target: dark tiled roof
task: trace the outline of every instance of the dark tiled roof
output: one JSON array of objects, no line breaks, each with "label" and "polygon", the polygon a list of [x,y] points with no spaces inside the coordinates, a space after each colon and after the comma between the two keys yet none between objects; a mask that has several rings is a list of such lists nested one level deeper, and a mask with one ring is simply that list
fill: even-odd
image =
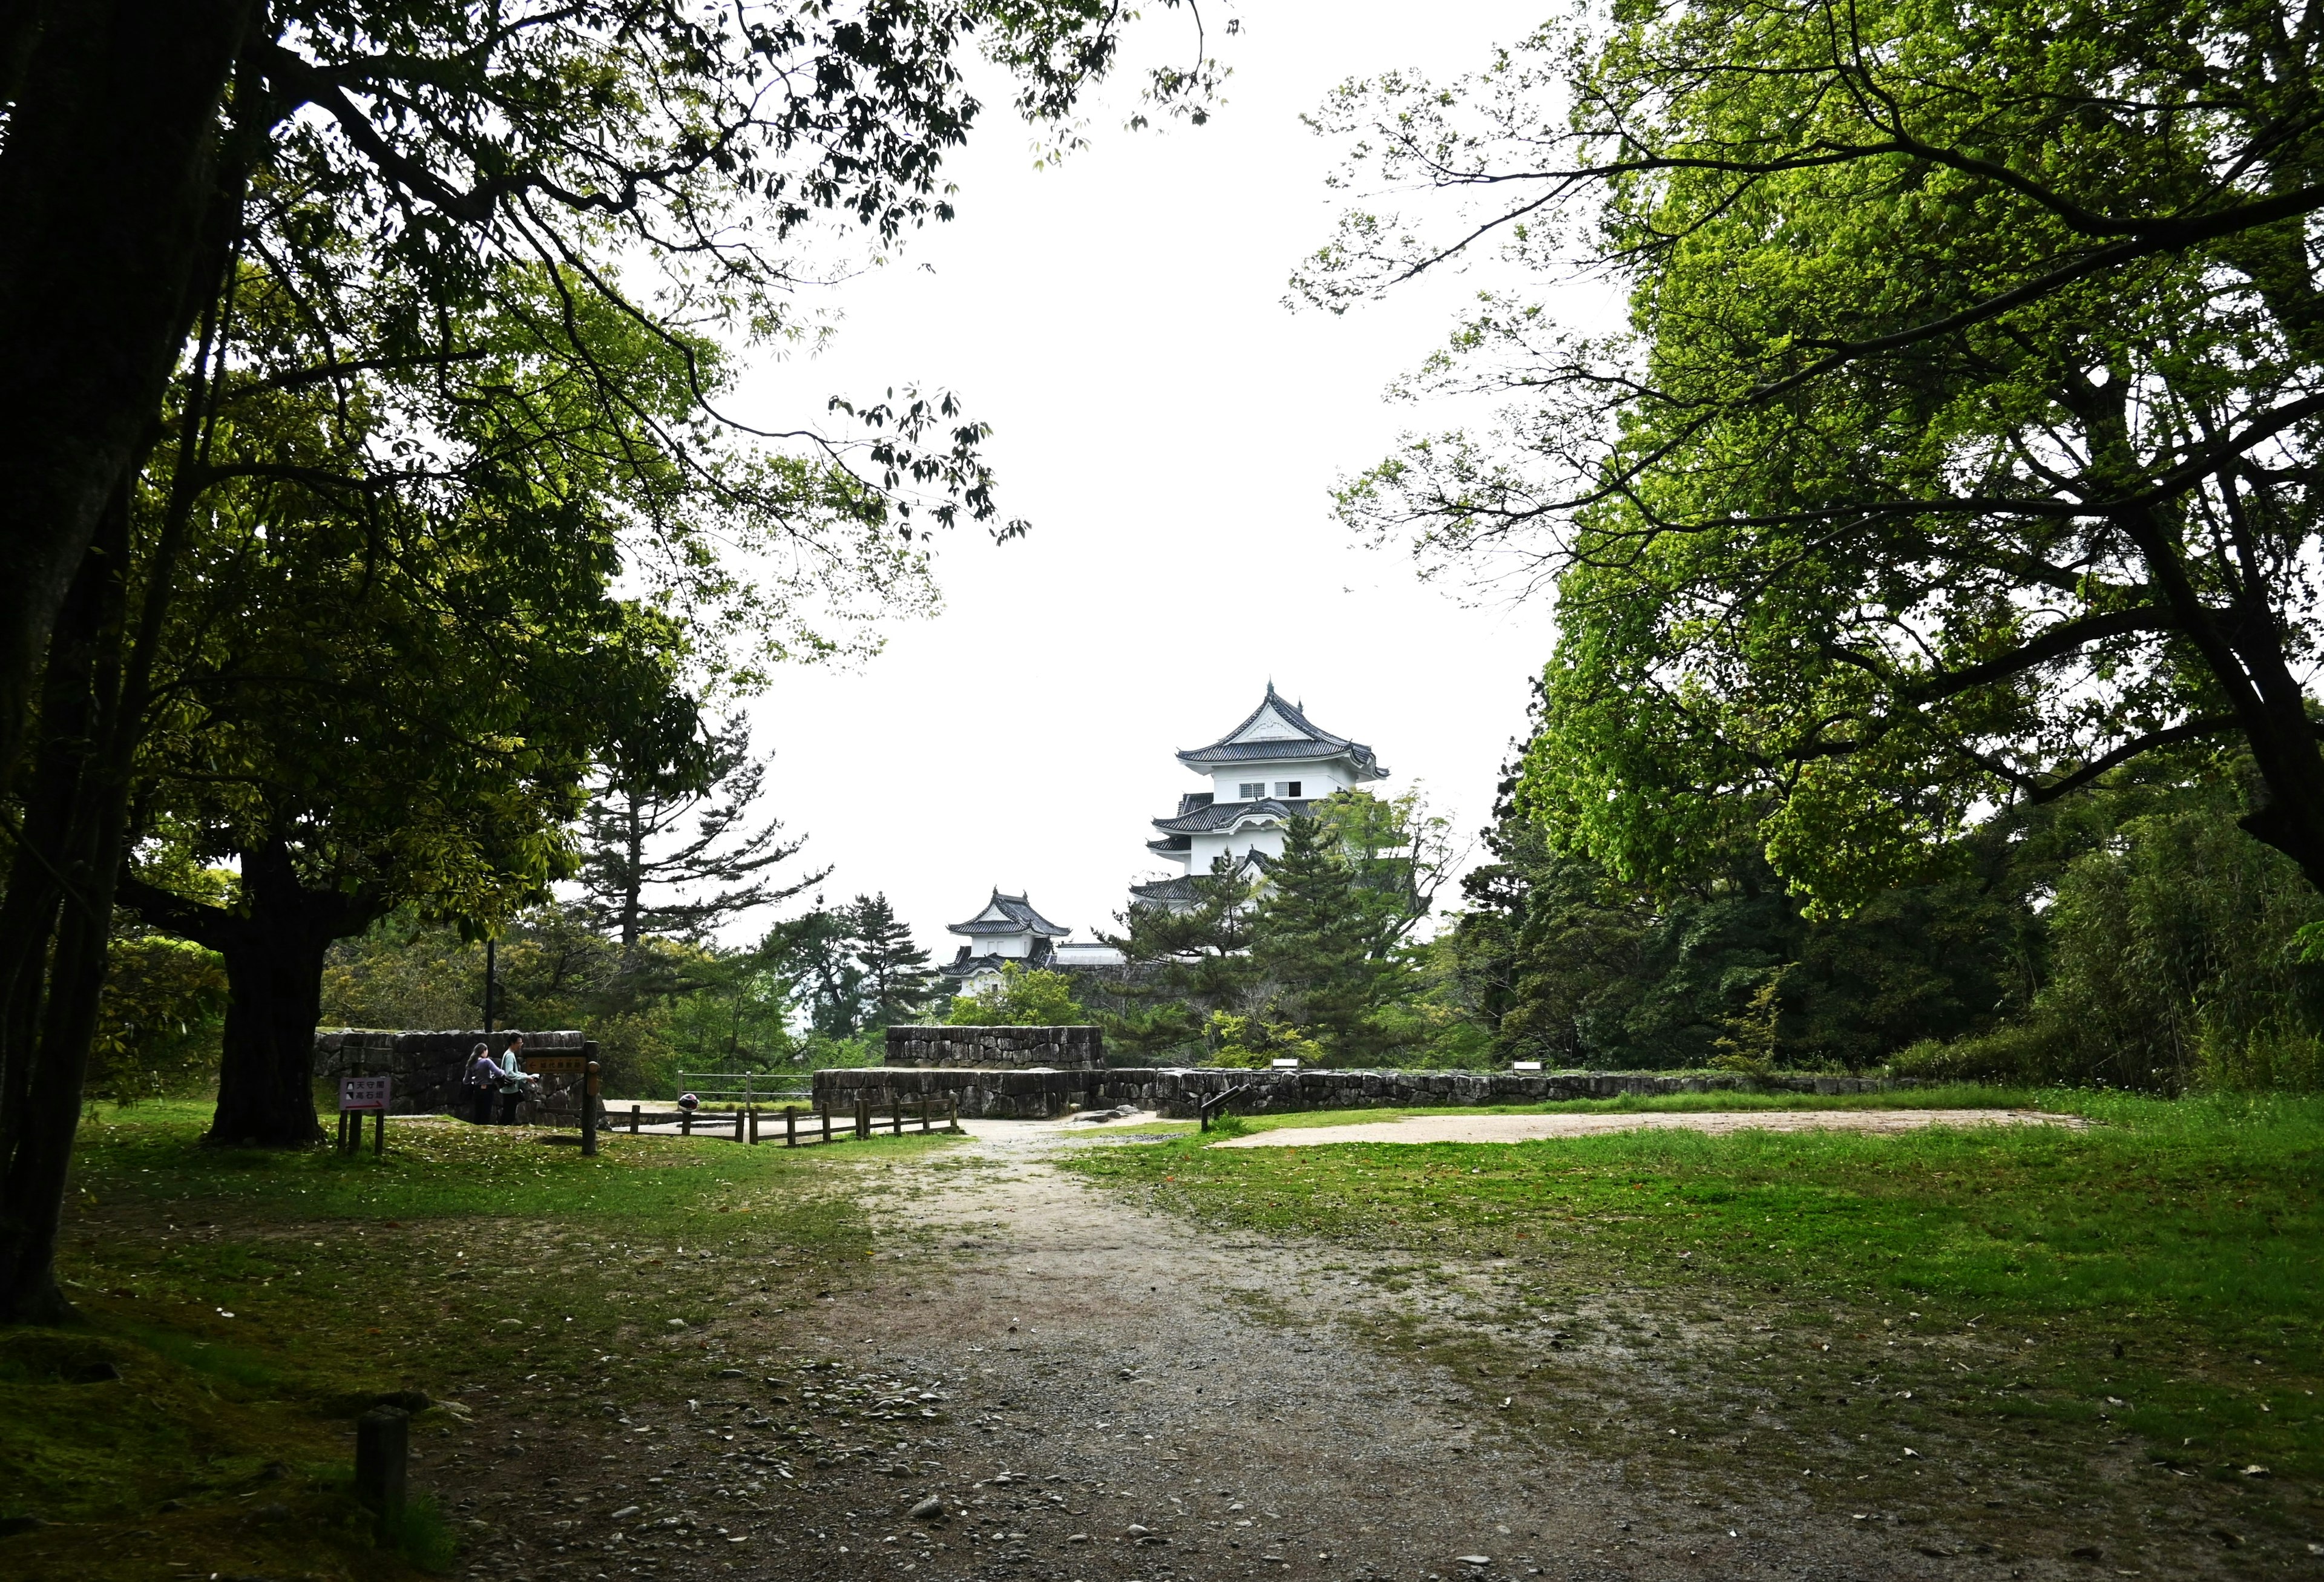
[{"label": "dark tiled roof", "polygon": [[995,889],[986,908],[969,921],[947,925],[948,932],[970,935],[1019,933],[1028,930],[1038,935],[1061,938],[1072,931],[1049,922],[1032,908],[1025,896],[1006,896]]},{"label": "dark tiled roof", "polygon": [[1252,802],[1207,803],[1203,806],[1176,817],[1151,820],[1155,827],[1167,832],[1194,833],[1227,828],[1246,813],[1282,819],[1306,814],[1313,804],[1311,800],[1285,800],[1266,797]]},{"label": "dark tiled roof", "polygon": [[1029,970],[1046,967],[1053,961],[1053,952],[1047,947],[1046,940],[1036,941],[1035,953],[1027,957],[1004,956],[997,953],[971,954],[973,946],[963,945],[952,961],[941,965],[936,970],[947,976],[964,979],[983,971],[998,971],[1011,964]]},{"label": "dark tiled roof", "polygon": [[1191,851],[1191,836],[1184,833],[1177,833],[1147,842],[1148,849],[1159,854],[1184,854]]},{"label": "dark tiled roof", "polygon": [[1184,817],[1200,808],[1209,806],[1214,799],[1214,793],[1204,792],[1201,793],[1186,793],[1182,795],[1176,817]]},{"label": "dark tiled roof", "polygon": [[1192,876],[1181,876],[1157,881],[1130,886],[1130,893],[1135,899],[1155,904],[1194,903],[1198,899]]},{"label": "dark tiled roof", "polygon": [[[1386,773],[1378,765],[1372,749],[1316,728],[1294,704],[1281,698],[1270,683],[1262,703],[1230,731],[1208,747],[1177,752],[1178,760],[1193,768],[1249,761],[1312,761],[1348,756],[1362,778],[1378,778]],[[1271,709],[1297,736],[1238,743],[1235,739]]]}]

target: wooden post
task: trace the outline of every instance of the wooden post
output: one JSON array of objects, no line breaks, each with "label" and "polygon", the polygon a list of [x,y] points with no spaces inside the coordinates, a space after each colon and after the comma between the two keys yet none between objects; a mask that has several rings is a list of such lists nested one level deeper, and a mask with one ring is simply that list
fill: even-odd
[{"label": "wooden post", "polygon": [[[383,1108],[374,1112],[374,1157],[383,1157],[386,1112]],[[359,1117],[356,1123],[356,1140],[358,1151],[360,1147],[361,1123]]]},{"label": "wooden post", "polygon": [[595,1060],[585,1062],[584,1081],[581,1085],[581,1128],[580,1151],[584,1157],[595,1157],[597,1153],[597,1108],[599,1104],[600,1066]]},{"label": "wooden post", "polygon": [[855,1136],[858,1140],[868,1140],[871,1135],[871,1115],[868,1096],[859,1095],[855,1103],[854,1127]]},{"label": "wooden post", "polygon": [[632,1135],[639,1135],[641,1122],[641,1105],[634,1104],[631,1107],[629,1130]]},{"label": "wooden post", "polygon": [[795,1148],[798,1145],[797,1132],[798,1127],[798,1107],[794,1105],[785,1107],[785,1146]]},{"label": "wooden post", "polygon": [[400,1407],[380,1406],[364,1412],[356,1421],[355,1491],[360,1501],[386,1522],[400,1514],[406,1501],[410,1413]]},{"label": "wooden post", "polygon": [[690,1136],[693,1114],[691,1110],[680,1109],[681,1136]]},{"label": "wooden post", "polygon": [[899,1137],[903,1133],[903,1108],[899,1093],[891,1093],[891,1129],[893,1135]]},{"label": "wooden post", "polygon": [[958,1102],[957,1095],[948,1097],[948,1131],[957,1133],[959,1129],[957,1113]]},{"label": "wooden post", "polygon": [[760,1138],[759,1113],[754,1106],[748,1106],[747,1109],[749,1119],[749,1142],[751,1145],[758,1145]]},{"label": "wooden post", "polygon": [[745,1141],[745,1109],[738,1108],[734,1115],[733,1140],[739,1144]]},{"label": "wooden post", "polygon": [[920,1130],[923,1135],[928,1134],[931,1128],[930,1122],[931,1101],[925,1094],[920,1100]]},{"label": "wooden post", "polygon": [[825,1104],[819,1110],[821,1121],[821,1141],[826,1145],[832,1142],[832,1118],[829,1105]]}]

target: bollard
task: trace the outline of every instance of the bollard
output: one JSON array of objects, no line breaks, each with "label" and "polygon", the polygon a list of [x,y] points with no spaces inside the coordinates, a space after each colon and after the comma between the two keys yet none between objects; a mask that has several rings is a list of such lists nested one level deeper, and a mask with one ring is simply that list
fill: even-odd
[{"label": "bollard", "polygon": [[681,1136],[690,1137],[693,1111],[681,1109],[680,1114]]},{"label": "bollard", "polygon": [[749,1121],[749,1142],[751,1145],[758,1145],[760,1139],[760,1117],[754,1106],[748,1108]]},{"label": "bollard", "polygon": [[356,1421],[355,1490],[359,1501],[376,1514],[383,1526],[401,1515],[406,1501],[410,1413],[400,1407],[382,1406],[364,1412]]},{"label": "bollard", "polygon": [[798,1106],[786,1106],[784,1113],[785,1117],[785,1147],[794,1147],[798,1145],[797,1133],[798,1113]]},{"label": "bollard", "polygon": [[868,1097],[859,1095],[855,1102],[854,1128],[855,1136],[858,1140],[868,1140],[871,1136],[871,1115]]},{"label": "bollard", "polygon": [[585,1156],[595,1156],[597,1153],[597,1110],[600,1104],[600,1065],[596,1061],[586,1062],[581,1099],[581,1127],[580,1152]]},{"label": "bollard", "polygon": [[903,1108],[899,1094],[891,1096],[891,1130],[893,1135],[899,1137],[903,1135]]},{"label": "bollard", "polygon": [[739,1108],[734,1115],[733,1140],[739,1144],[744,1142],[745,1124],[744,1111]]},{"label": "bollard", "polygon": [[822,1142],[826,1145],[832,1142],[832,1119],[829,1106],[826,1104],[820,1108]]},{"label": "bollard", "polygon": [[[383,1108],[374,1112],[374,1157],[383,1157],[386,1114]],[[361,1122],[359,1113],[355,1127],[356,1145],[359,1152],[361,1138]]]},{"label": "bollard", "polygon": [[641,1121],[641,1105],[634,1104],[631,1107],[629,1130],[632,1136],[639,1134]]},{"label": "bollard", "polygon": [[930,1132],[930,1118],[931,1101],[925,1094],[920,1100],[920,1130],[923,1136]]},{"label": "bollard", "polygon": [[957,1133],[959,1129],[957,1110],[958,1103],[957,1095],[948,1099],[948,1130]]}]

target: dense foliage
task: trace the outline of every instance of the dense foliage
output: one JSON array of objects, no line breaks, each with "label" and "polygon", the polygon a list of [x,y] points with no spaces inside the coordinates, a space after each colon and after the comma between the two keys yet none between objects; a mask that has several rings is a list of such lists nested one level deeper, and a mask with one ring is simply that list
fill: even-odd
[{"label": "dense foliage", "polygon": [[[1625,882],[1692,884],[1747,839],[1818,915],[1840,915],[1927,872],[1993,804],[2053,802],[2139,756],[2198,739],[2239,741],[2253,768],[2244,825],[2324,885],[2324,764],[2301,677],[2319,639],[2314,472],[2324,327],[2310,217],[2324,207],[2317,30],[2294,7],[2179,1],[2046,7],[1694,0],[1627,7],[1545,30],[1449,87],[1400,76],[1349,87],[1329,117],[1353,142],[1356,180],[1435,189],[1459,214],[1410,218],[1353,204],[1307,283],[1332,304],[1496,247],[1516,282],[1488,292],[1425,381],[1509,399],[1498,428],[1418,438],[1345,491],[1348,514],[1370,530],[1416,534],[1424,552],[1555,584],[1560,635],[1518,799]],[[1627,320],[1602,331],[1572,317],[1603,293],[1619,292]]]}]

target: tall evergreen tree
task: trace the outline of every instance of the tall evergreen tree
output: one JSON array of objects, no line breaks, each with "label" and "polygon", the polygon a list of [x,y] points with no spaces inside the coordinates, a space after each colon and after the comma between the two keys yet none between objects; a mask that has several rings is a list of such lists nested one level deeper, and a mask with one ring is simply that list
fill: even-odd
[{"label": "tall evergreen tree", "polygon": [[1131,1007],[1124,1016],[1105,1018],[1106,1037],[1134,1053],[1150,1058],[1198,1051],[1204,1022],[1213,1013],[1242,1014],[1253,1009],[1259,976],[1249,952],[1259,882],[1239,860],[1222,853],[1206,874],[1193,876],[1194,904],[1183,909],[1136,904],[1118,918],[1123,933],[1102,937],[1124,953],[1127,965],[1120,995]]},{"label": "tall evergreen tree", "polygon": [[861,995],[864,1024],[875,1027],[912,1020],[922,1014],[935,985],[927,952],[916,944],[908,927],[896,917],[884,892],[871,896],[858,896],[848,914],[855,960],[862,970]]},{"label": "tall evergreen tree", "polygon": [[1378,934],[1372,910],[1365,903],[1359,878],[1323,820],[1310,816],[1293,819],[1286,827],[1284,850],[1268,869],[1268,888],[1258,906],[1252,934],[1252,959],[1274,989],[1273,1014],[1318,1036],[1337,1061],[1359,1058],[1372,1047],[1370,1018],[1392,980],[1393,966],[1375,954]]},{"label": "tall evergreen tree", "polygon": [[649,934],[697,941],[742,914],[796,897],[829,876],[827,868],[783,885],[769,870],[799,854],[806,839],[784,841],[779,819],[756,823],[755,807],[763,791],[766,761],[751,756],[747,723],[733,720],[691,742],[673,745],[644,741],[622,743],[585,813],[582,883],[589,915],[629,952]]}]

